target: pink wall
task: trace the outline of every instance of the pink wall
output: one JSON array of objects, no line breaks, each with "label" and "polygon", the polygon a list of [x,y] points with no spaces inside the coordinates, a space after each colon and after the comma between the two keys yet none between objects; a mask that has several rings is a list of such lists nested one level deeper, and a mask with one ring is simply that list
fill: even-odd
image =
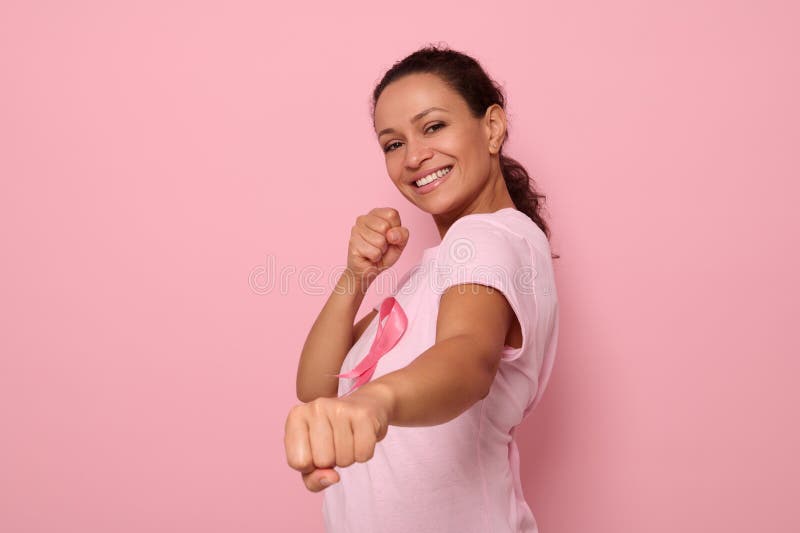
[{"label": "pink wall", "polygon": [[[0,325],[0,532],[321,532],[321,495],[308,493],[284,459],[283,424],[294,399],[295,372],[300,347],[330,287],[326,280],[300,280],[299,269],[316,266],[324,277],[343,267],[350,226],[357,215],[379,205],[395,206],[412,230],[412,241],[398,268],[410,267],[420,249],[437,243],[432,223],[404,201],[389,183],[367,113],[370,91],[385,68],[421,44],[440,40],[475,55],[508,90],[511,137],[507,152],[525,163],[549,198],[562,312],[559,361],[544,401],[520,431],[525,492],[544,533],[797,531],[799,479],[796,378],[800,369],[797,330],[797,234],[799,83],[797,8],[792,2],[495,2],[481,9],[456,2],[363,3],[359,6],[287,4],[277,12],[258,2],[69,2],[1,2],[0,7]],[[281,271],[288,276],[286,287],[264,285]]]}]

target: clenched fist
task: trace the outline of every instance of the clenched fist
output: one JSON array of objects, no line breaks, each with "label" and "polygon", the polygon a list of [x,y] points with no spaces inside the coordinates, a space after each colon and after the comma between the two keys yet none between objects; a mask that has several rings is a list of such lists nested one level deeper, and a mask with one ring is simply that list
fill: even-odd
[{"label": "clenched fist", "polygon": [[352,228],[348,249],[348,269],[355,275],[356,279],[370,282],[380,273],[393,265],[400,256],[408,241],[409,235],[409,230],[401,225],[400,215],[395,208],[374,208],[366,214],[358,216],[355,224]]},{"label": "clenched fist", "polygon": [[364,385],[350,395],[340,398],[320,397],[308,403],[297,405],[290,410],[285,426],[285,446],[287,461],[290,467],[300,472],[307,488],[313,492],[319,492],[329,485],[339,481],[339,475],[334,466],[345,467],[357,462],[365,462],[373,456],[376,443],[382,440],[387,434],[392,401],[388,392],[384,388]]}]

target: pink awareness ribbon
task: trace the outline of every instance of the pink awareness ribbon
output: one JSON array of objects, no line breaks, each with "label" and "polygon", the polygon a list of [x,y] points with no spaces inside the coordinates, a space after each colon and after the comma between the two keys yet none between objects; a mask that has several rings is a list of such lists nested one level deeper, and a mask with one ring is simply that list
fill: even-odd
[{"label": "pink awareness ribbon", "polygon": [[[391,296],[384,299],[380,306],[377,333],[368,353],[353,370],[335,376],[341,378],[357,378],[351,389],[341,396],[348,395],[365,383],[369,381],[375,370],[379,359],[395,346],[406,330],[408,321],[405,313],[397,300]],[[382,323],[387,316],[385,327]]]}]

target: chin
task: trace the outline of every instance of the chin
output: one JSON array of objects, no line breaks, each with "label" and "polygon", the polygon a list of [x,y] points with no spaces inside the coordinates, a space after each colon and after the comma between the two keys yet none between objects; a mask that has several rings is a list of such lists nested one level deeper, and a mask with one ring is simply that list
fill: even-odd
[{"label": "chin", "polygon": [[450,212],[453,208],[450,202],[435,201],[433,202],[415,203],[416,206],[422,211],[427,213],[431,215],[437,215],[444,214]]}]

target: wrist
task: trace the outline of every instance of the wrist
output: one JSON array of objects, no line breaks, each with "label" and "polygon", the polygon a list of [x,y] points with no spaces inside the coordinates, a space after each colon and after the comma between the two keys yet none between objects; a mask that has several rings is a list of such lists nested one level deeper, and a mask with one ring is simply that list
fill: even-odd
[{"label": "wrist", "polygon": [[375,404],[379,410],[385,417],[388,426],[393,422],[396,405],[396,398],[393,388],[388,384],[377,380],[368,382],[363,385],[353,392],[351,396],[356,397],[356,399],[363,398]]},{"label": "wrist", "polygon": [[336,290],[342,294],[353,295],[363,297],[367,292],[374,278],[369,279],[365,276],[359,276],[348,267],[341,274],[338,279]]}]

